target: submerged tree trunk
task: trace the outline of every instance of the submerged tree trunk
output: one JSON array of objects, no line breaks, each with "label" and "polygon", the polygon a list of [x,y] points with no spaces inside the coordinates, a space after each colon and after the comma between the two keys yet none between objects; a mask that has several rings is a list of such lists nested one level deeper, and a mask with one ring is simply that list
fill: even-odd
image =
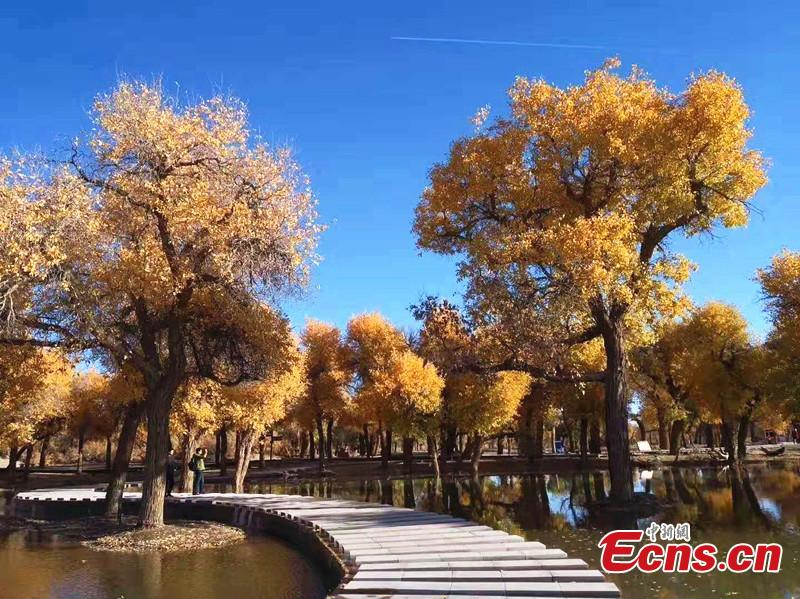
[{"label": "submerged tree trunk", "polygon": [[46,468],[47,452],[49,448],[50,439],[49,435],[42,439],[40,452],[39,459],[39,468]]},{"label": "submerged tree trunk", "polygon": [[255,437],[255,432],[249,429],[238,433],[239,443],[239,453],[236,463],[234,479],[234,493],[244,493],[244,482],[249,468]]},{"label": "submerged tree trunk", "polygon": [[126,480],[133,449],[135,444],[137,430],[143,413],[143,403],[134,403],[128,405],[125,409],[111,472],[111,476],[106,490],[105,503],[105,517],[114,518],[118,516],[118,511]]},{"label": "submerged tree trunk", "polygon": [[596,316],[600,320],[606,356],[605,391],[606,419],[606,441],[609,459],[609,471],[611,480],[610,499],[616,503],[626,503],[633,499],[632,466],[630,455],[628,423],[629,418],[625,354],[621,315],[609,314],[606,309],[597,311]]}]

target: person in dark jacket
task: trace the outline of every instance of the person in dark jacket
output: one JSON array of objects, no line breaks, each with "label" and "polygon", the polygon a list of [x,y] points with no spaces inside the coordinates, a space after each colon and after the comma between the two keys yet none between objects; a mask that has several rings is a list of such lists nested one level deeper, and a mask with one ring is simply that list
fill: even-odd
[{"label": "person in dark jacket", "polygon": [[190,462],[190,468],[194,474],[193,489],[193,495],[196,495],[204,493],[204,484],[205,458],[207,454],[206,449],[198,448],[195,453]]},{"label": "person in dark jacket", "polygon": [[170,449],[167,456],[166,467],[166,496],[171,498],[175,483],[175,478],[178,464],[177,463],[174,456],[174,450]]}]

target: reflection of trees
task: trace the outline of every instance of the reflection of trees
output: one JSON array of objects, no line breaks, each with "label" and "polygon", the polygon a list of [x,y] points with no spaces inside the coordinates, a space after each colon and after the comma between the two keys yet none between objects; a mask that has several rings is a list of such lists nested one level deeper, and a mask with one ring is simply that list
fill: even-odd
[{"label": "reflection of trees", "polygon": [[521,526],[526,529],[544,529],[550,527],[551,513],[546,479],[545,475],[532,475],[521,479],[521,496],[517,513]]},{"label": "reflection of trees", "polygon": [[753,517],[760,523],[767,528],[772,528],[773,524],[769,517],[763,511],[750,479],[748,471],[743,466],[735,466],[730,468],[731,477],[731,489],[733,508],[734,513],[737,523],[742,523]]}]

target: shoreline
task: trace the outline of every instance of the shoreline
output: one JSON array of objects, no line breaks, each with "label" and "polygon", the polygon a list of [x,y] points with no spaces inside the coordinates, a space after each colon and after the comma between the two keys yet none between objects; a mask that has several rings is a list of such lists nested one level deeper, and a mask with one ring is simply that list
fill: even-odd
[{"label": "shoreline", "polygon": [[[325,460],[325,475],[319,476],[318,461],[305,458],[276,459],[265,463],[265,468],[261,469],[256,459],[252,463],[245,481],[250,483],[267,482],[293,484],[312,482],[431,477],[434,471],[429,457],[416,453],[410,473],[402,459],[393,458],[385,468],[379,457],[372,458],[350,457]],[[590,456],[585,461],[575,454],[546,454],[541,458],[533,460],[523,456],[489,454],[481,460],[478,476],[549,473],[568,473],[586,471],[607,470],[607,455]],[[19,491],[43,486],[50,487],[103,484],[108,481],[108,472],[90,464],[81,475],[64,466],[56,466],[44,469],[33,469],[27,477],[19,471],[10,479],[7,472],[0,472],[0,485]],[[706,447],[683,452],[677,458],[666,452],[635,453],[631,457],[634,467],[647,470],[677,467],[724,467],[729,463],[714,455]],[[760,451],[760,446],[750,446],[747,458],[739,463],[744,466],[771,463],[795,463],[800,461],[800,444],[785,444],[787,451],[781,456],[769,456]],[[442,476],[446,478],[471,476],[468,460],[441,462]],[[232,468],[229,464],[228,475],[221,475],[217,466],[206,470],[206,484],[227,484],[232,482]],[[134,463],[127,482],[134,484],[141,481],[141,466]]]}]

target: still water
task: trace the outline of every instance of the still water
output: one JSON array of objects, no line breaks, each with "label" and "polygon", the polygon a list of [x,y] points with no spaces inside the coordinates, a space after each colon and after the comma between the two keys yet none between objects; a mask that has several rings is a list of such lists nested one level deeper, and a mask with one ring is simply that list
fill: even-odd
[{"label": "still water", "polygon": [[292,493],[379,502],[456,515],[565,550],[569,556],[583,558],[592,568],[598,568],[599,552],[597,544],[604,531],[616,528],[646,528],[652,522],[691,523],[691,543],[713,542],[723,555],[735,542],[777,542],[783,545],[782,569],[779,573],[644,574],[634,573],[609,577],[621,590],[624,597],[695,597],[784,598],[800,596],[800,471],[797,466],[774,462],[745,470],[685,468],[635,473],[635,487],[637,491],[655,494],[665,505],[660,513],[644,518],[628,513],[610,515],[592,507],[592,502],[604,497],[610,485],[606,472],[590,472],[482,477],[478,482],[467,479],[443,480],[441,493],[435,493],[432,481],[424,478],[358,481],[334,481],[301,485],[251,484],[250,492]]},{"label": "still water", "polygon": [[135,597],[148,598],[180,598],[184,597],[229,598],[281,597],[290,598],[321,598],[326,594],[318,572],[298,551],[277,539],[255,536],[235,545],[186,553],[140,555],[95,551],[62,540],[56,535],[41,536],[19,531],[0,535],[0,597],[26,597],[79,598],[83,599]]},{"label": "still water", "polygon": [[[478,480],[445,478],[438,493],[431,478],[381,479],[294,484],[252,483],[248,492],[299,494],[377,502],[456,515],[565,550],[570,557],[580,557],[597,569],[599,554],[597,543],[604,531],[615,528],[645,528],[652,522],[691,523],[692,544],[714,542],[723,553],[735,542],[777,542],[783,545],[782,571],[776,574],[675,574],[629,574],[610,577],[620,588],[624,597],[693,597],[786,598],[800,595],[800,473],[797,466],[775,462],[740,470],[687,468],[635,473],[635,490],[656,495],[665,506],[658,514],[642,518],[630,513],[610,515],[592,505],[608,493],[609,483],[606,472],[485,476]],[[236,546],[184,554],[142,556],[96,552],[53,539],[36,539],[23,532],[0,536],[0,597],[321,597],[325,591],[313,567],[296,550],[272,538],[256,537]],[[208,491],[231,491],[223,487],[208,486]]]}]

